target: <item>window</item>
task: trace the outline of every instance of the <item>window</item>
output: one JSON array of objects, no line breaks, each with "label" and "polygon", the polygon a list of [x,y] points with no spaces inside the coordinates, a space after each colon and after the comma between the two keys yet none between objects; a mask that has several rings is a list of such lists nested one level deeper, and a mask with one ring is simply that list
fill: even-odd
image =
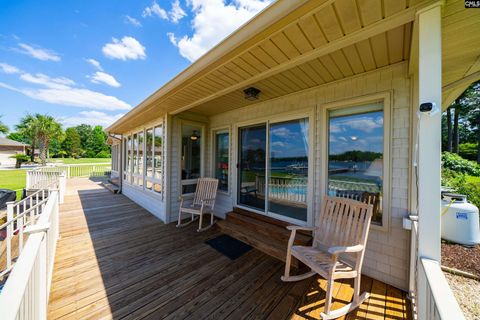
[{"label": "window", "polygon": [[328,195],[346,197],[373,204],[374,208],[372,223],[381,225],[383,212],[384,178],[385,161],[384,156],[384,114],[383,103],[375,103],[351,108],[337,109],[329,112],[329,122],[328,126],[329,134],[328,161]]},{"label": "window", "polygon": [[201,134],[203,131],[201,126],[190,124],[182,124],[182,145],[181,168],[182,190],[182,194],[186,194],[195,192],[197,179],[201,176],[201,157],[202,139]]},{"label": "window", "polygon": [[157,127],[146,129],[146,152],[147,156],[146,161],[146,189],[151,190],[157,193],[162,193],[162,147],[163,131],[161,126],[157,126]]},{"label": "window", "polygon": [[163,142],[163,129],[161,126],[157,126],[154,130],[154,171],[155,169],[154,177],[157,179],[161,179],[163,175],[162,174],[163,158],[162,154]]},{"label": "window", "polygon": [[125,166],[124,171],[125,169],[125,175],[126,181],[131,182],[131,177],[132,163],[133,159],[132,158],[132,137],[133,136],[129,135],[126,140],[125,151],[127,156],[126,157]]},{"label": "window", "polygon": [[125,181],[129,182],[142,188],[157,193],[162,193],[163,177],[163,163],[162,152],[163,131],[162,126],[158,125],[138,132],[125,138],[125,152],[126,156],[125,171]]},{"label": "window", "polygon": [[248,207],[267,215],[271,215],[284,220],[302,223],[307,223],[309,219],[309,194],[308,190],[309,182],[309,117],[278,122],[268,121],[262,124],[257,124],[246,127],[239,128],[239,149],[238,185],[237,204]]},{"label": "window", "polygon": [[214,159],[215,157],[214,166],[214,177],[218,179],[219,181],[218,189],[223,191],[228,192],[229,178],[229,132],[217,132],[215,135]]},{"label": "window", "polygon": [[143,131],[142,131],[138,133],[138,150],[137,167],[137,171],[138,175],[137,180],[137,185],[142,186],[143,186],[144,165],[144,135]]}]

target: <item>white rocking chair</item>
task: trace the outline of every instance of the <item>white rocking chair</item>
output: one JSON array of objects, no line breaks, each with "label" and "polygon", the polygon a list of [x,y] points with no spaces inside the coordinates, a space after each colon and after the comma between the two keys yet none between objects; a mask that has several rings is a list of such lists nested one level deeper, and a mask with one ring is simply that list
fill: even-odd
[{"label": "white rocking chair", "polygon": [[[197,220],[196,216],[199,216],[199,227],[196,232],[200,232],[206,230],[214,225],[214,216],[213,211],[215,203],[218,184],[218,179],[210,178],[198,178],[197,184],[195,193],[193,197],[193,202],[187,206],[183,206],[187,198],[183,196],[180,197],[181,202],[179,212],[177,228],[183,227]],[[202,228],[203,214],[210,213],[211,219],[210,225]],[[182,213],[191,214],[191,220],[185,223],[182,223]]]},{"label": "white rocking chair", "polygon": [[[327,280],[327,287],[324,310],[321,314],[322,319],[334,319],[349,313],[363,303],[370,295],[366,292],[360,295],[361,270],[372,214],[373,205],[350,199],[325,196],[320,216],[317,220],[315,228],[292,226],[286,228],[292,231],[288,244],[285,270],[285,274],[280,278],[284,281],[299,281],[318,274]],[[333,285],[335,279],[354,278],[354,288],[353,301],[345,306],[336,310],[331,311]],[[301,246],[293,245],[297,230],[310,230],[313,234],[313,246]],[[290,274],[290,265],[292,255],[308,266],[312,270],[304,274],[292,276]]]}]

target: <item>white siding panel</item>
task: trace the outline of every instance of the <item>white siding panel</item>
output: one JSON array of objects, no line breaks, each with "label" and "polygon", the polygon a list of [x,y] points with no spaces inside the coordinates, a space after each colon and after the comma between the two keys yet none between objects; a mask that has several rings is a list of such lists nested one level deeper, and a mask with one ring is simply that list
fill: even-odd
[{"label": "white siding panel", "polygon": [[122,188],[122,193],[130,199],[147,210],[162,221],[162,222],[166,222],[166,216],[165,203],[161,199],[161,195],[152,194],[148,191],[144,191],[136,187],[130,185],[124,182]]}]

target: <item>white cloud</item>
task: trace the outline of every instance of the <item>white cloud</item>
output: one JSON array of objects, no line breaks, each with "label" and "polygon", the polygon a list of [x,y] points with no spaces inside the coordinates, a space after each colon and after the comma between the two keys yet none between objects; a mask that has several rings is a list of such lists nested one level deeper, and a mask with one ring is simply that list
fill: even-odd
[{"label": "white cloud", "polygon": [[168,20],[168,15],[165,9],[161,8],[156,2],[153,2],[151,6],[145,8],[142,14],[142,17],[147,17],[151,16],[156,15],[162,19],[167,20]]},{"label": "white cloud", "polygon": [[235,0],[230,3],[226,4],[224,0],[189,0],[188,3],[194,13],[194,17],[192,21],[193,31],[193,35],[189,36],[186,35],[178,39],[174,34],[168,35],[171,42],[178,47],[180,54],[188,60],[193,61],[197,59],[239,27],[272,2],[272,0]]},{"label": "white cloud", "polygon": [[106,127],[122,117],[125,114],[120,114],[110,115],[103,112],[95,111],[83,111],[78,114],[79,115],[67,117],[59,117],[58,119],[65,127],[76,126],[82,124],[96,125],[100,125]]},{"label": "white cloud", "polygon": [[146,58],[145,47],[141,45],[141,43],[134,38],[129,36],[124,36],[121,40],[115,39],[117,38],[112,38],[112,43],[107,43],[102,49],[102,51],[106,57],[113,59],[118,59],[125,60],[130,59],[134,60]]},{"label": "white cloud", "polygon": [[376,129],[383,127],[383,117],[372,118],[371,116],[366,116],[358,118],[342,120],[337,121],[337,126],[340,126],[339,130],[344,132],[350,129],[353,129],[368,133],[369,133]]},{"label": "white cloud", "polygon": [[10,74],[16,74],[21,72],[21,70],[14,66],[10,65],[6,63],[0,63],[0,69],[3,73]]},{"label": "white cloud", "polygon": [[103,83],[108,85],[112,87],[120,87],[121,85],[113,76],[107,73],[99,71],[97,71],[91,77],[91,82],[94,83],[98,84]]},{"label": "white cloud", "polygon": [[36,85],[40,87],[29,87],[25,88],[12,86],[8,84],[0,82],[0,87],[6,89],[20,93],[33,99],[49,103],[66,106],[79,107],[100,110],[128,110],[132,107],[127,103],[113,96],[105,95],[105,94],[76,86],[73,80],[63,77],[57,77],[53,78],[41,73],[33,75],[29,73],[24,73],[20,75],[20,79],[28,83]]},{"label": "white cloud", "polygon": [[179,0],[177,0],[172,3],[172,8],[170,12],[169,11],[170,20],[174,23],[176,23],[180,20],[187,15],[183,9],[181,8]]},{"label": "white cloud", "polygon": [[99,61],[98,61],[94,59],[90,58],[91,59],[86,59],[86,61],[97,69],[101,71],[103,71],[103,69]]},{"label": "white cloud", "polygon": [[35,48],[29,45],[24,43],[21,43],[17,45],[22,49],[18,49],[18,51],[22,53],[30,56],[36,59],[44,61],[48,61],[49,60],[57,62],[61,60],[60,56],[52,50],[40,48],[39,47]]},{"label": "white cloud", "polygon": [[138,27],[142,27],[142,26],[141,22],[137,19],[128,15],[126,15],[124,19],[124,22],[127,24],[134,25],[132,26]]},{"label": "white cloud", "polygon": [[52,78],[44,74],[40,73],[33,75],[29,73],[24,73],[19,77],[24,81],[45,86],[49,88],[56,89],[64,89],[75,84],[73,80],[63,77]]},{"label": "white cloud", "polygon": [[178,23],[183,17],[187,16],[186,12],[182,8],[179,0],[176,0],[172,2],[170,11],[167,11],[158,5],[158,4],[155,0],[150,7],[146,7],[143,12],[141,16],[145,18],[155,15],[164,20],[170,21],[174,23]]}]

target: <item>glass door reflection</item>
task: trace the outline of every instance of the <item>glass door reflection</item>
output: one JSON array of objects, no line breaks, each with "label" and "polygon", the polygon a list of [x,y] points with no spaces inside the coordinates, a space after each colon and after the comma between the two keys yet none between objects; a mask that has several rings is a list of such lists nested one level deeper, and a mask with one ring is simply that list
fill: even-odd
[{"label": "glass door reflection", "polygon": [[266,123],[260,125],[252,126],[239,129],[239,158],[238,181],[238,203],[250,207],[263,211],[265,211],[265,207],[266,155]]},{"label": "glass door reflection", "polygon": [[307,221],[308,169],[308,162],[309,148],[308,141],[309,137],[308,133],[309,127],[307,118],[270,124],[269,129],[269,147],[268,198],[268,211],[275,214],[302,221]]}]

